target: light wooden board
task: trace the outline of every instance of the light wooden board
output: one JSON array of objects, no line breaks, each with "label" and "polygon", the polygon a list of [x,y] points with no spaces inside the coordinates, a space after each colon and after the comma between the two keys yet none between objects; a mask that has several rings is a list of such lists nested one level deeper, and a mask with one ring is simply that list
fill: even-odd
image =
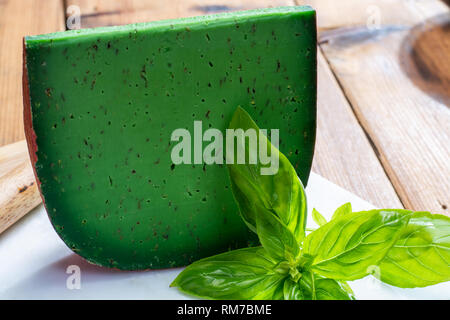
[{"label": "light wooden board", "polygon": [[352,111],[321,52],[319,52],[318,61],[318,120],[316,148],[313,165],[313,170],[335,183],[383,208],[403,208],[397,196],[395,191],[369,142]]},{"label": "light wooden board", "polygon": [[23,110],[22,95],[22,54],[23,36],[33,34],[46,33],[60,30],[64,30],[63,0],[1,0],[0,4],[0,114],[0,146],[15,142],[24,138],[22,115]]},{"label": "light wooden board", "polygon": [[25,141],[21,141],[7,146],[0,147],[0,234],[42,202],[41,199],[29,158]]},{"label": "light wooden board", "polygon": [[1,177],[0,178],[0,234],[41,203],[41,199],[30,162],[26,160],[17,163],[16,167]]},{"label": "light wooden board", "polygon": [[[402,206],[392,186],[359,124],[322,56],[319,53],[318,126],[318,134],[313,169],[326,178],[380,207],[393,207],[398,208]],[[282,5],[293,5],[294,1],[275,1],[261,0],[246,1],[240,0],[226,1],[206,1],[192,0],[188,1],[174,0],[159,1],[141,0],[130,1],[80,0],[69,0],[67,5],[78,5],[81,10],[81,27],[93,27],[107,25],[122,24],[212,13],[220,11],[240,10]]]},{"label": "light wooden board", "polygon": [[20,163],[24,161],[29,160],[29,157],[27,149],[27,145],[25,140],[21,140],[21,141],[1,147],[0,148],[0,178],[16,167]]},{"label": "light wooden board", "polygon": [[220,1],[216,0],[188,1],[176,0],[123,0],[119,1],[101,0],[67,0],[67,6],[76,5],[80,7],[81,11],[81,28],[126,24],[175,18],[201,15],[227,11],[231,11],[253,9],[263,7],[272,7],[293,4],[288,0],[259,0],[255,1],[235,0],[224,0]]},{"label": "light wooden board", "polygon": [[[379,29],[371,29],[367,27],[367,15],[360,14],[374,3],[368,0],[340,0],[339,5],[355,8],[343,14],[329,5],[332,1],[322,0],[298,1],[302,3],[307,2],[321,9],[322,20],[320,42],[326,58],[342,87],[364,129],[373,142],[382,163],[402,202],[407,208],[449,214],[450,194],[450,111],[448,103],[448,75],[444,72],[449,69],[450,60],[429,57],[448,57],[449,47],[448,41],[436,41],[433,33],[437,32],[449,34],[448,23],[449,9],[444,3],[436,0],[418,1],[379,1],[381,16]],[[434,82],[435,90],[431,91],[424,88],[423,83]],[[407,66],[412,63],[418,69],[410,71]],[[430,47],[419,41],[428,41]]]}]

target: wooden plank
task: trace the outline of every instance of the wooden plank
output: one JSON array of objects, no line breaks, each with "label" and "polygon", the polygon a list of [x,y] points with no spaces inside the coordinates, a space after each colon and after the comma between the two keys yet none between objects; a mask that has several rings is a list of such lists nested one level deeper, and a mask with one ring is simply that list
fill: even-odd
[{"label": "wooden plank", "polygon": [[0,146],[20,140],[24,138],[22,115],[23,106],[22,99],[22,37],[26,35],[44,33],[61,30],[64,30],[64,16],[62,0],[47,0],[43,1],[35,0],[1,0],[0,5],[0,114]]},{"label": "wooden plank", "polygon": [[[367,14],[363,20],[357,10],[353,9],[344,14],[327,7],[328,0],[316,0],[307,2],[322,8],[321,15],[334,22],[321,26],[320,42],[326,57],[364,129],[374,143],[380,159],[402,202],[408,208],[449,214],[450,196],[450,115],[448,71],[450,67],[449,51],[450,47],[448,39],[449,9],[445,4],[437,0],[421,1],[413,1],[414,6],[405,1],[386,1],[382,5],[380,25],[376,28],[367,28]],[[360,7],[367,8],[374,1],[358,0]],[[342,0],[338,2],[345,7],[357,3],[353,0]],[[445,38],[437,38],[444,33]],[[397,14],[402,18],[397,21]]]},{"label": "wooden plank", "polygon": [[330,180],[381,208],[399,208],[403,207],[395,191],[368,140],[358,122],[322,54],[319,52],[318,61],[318,120],[316,148],[313,165],[313,170]]},{"label": "wooden plank", "polygon": [[[398,207],[402,206],[394,190],[368,141],[356,120],[353,113],[322,56],[319,53],[318,133],[315,158],[313,168],[316,172],[365,199],[381,207]],[[240,0],[226,1],[160,1],[148,0],[115,2],[103,0],[92,1],[84,0],[68,0],[67,5],[77,5],[81,8],[82,17],[81,21],[82,27],[93,27],[107,25],[121,24],[205,14],[220,11],[239,10],[281,5],[292,5],[294,1],[280,1],[264,0],[244,1]]]},{"label": "wooden plank", "polygon": [[0,178],[15,167],[17,166],[17,164],[29,159],[26,141],[22,139],[21,141],[8,145],[0,147]]},{"label": "wooden plank", "polygon": [[41,203],[41,199],[29,158],[26,143],[23,139],[22,141],[12,144],[6,146],[0,147],[0,234],[34,208]]},{"label": "wooden plank", "polygon": [[81,11],[81,27],[84,28],[135,23],[174,18],[193,16],[229,11],[252,9],[263,7],[272,7],[292,4],[292,1],[286,0],[260,0],[254,1],[232,0],[204,0],[200,1],[162,0],[125,0],[121,1],[99,0],[67,0],[67,5],[76,5],[80,7]]},{"label": "wooden plank", "polygon": [[0,234],[9,227],[41,203],[41,199],[30,162],[27,158],[26,161],[16,162],[16,167],[0,177]]}]

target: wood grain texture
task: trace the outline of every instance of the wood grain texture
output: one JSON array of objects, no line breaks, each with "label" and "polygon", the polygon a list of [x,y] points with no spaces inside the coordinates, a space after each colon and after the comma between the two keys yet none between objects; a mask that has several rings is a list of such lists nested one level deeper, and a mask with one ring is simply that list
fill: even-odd
[{"label": "wood grain texture", "polygon": [[119,1],[101,0],[67,0],[67,6],[76,5],[80,7],[81,11],[81,27],[83,28],[126,24],[193,16],[229,11],[253,9],[263,7],[273,7],[285,5],[292,5],[294,2],[287,0],[256,0],[252,1],[236,0],[190,0],[186,1],[178,0],[123,0]]},{"label": "wood grain texture", "polygon": [[[313,170],[335,183],[380,207],[398,207],[402,206],[395,192],[364,133],[361,129],[353,113],[322,56],[319,53],[318,132],[316,151],[313,166]],[[207,1],[193,0],[187,1],[175,0],[157,1],[153,0],[115,1],[99,0],[95,1],[81,0],[68,0],[67,5],[79,5],[82,14],[81,23],[82,27],[92,27],[130,23],[213,13],[222,11],[239,10],[285,5],[294,5],[293,1],[276,1],[262,0],[244,1],[240,0],[226,1]]]},{"label": "wood grain texture", "polygon": [[407,37],[403,42],[400,59],[402,69],[413,83],[423,91],[437,99],[447,106],[450,106],[450,14],[444,14],[435,16],[412,28]]},{"label": "wood grain texture", "polygon": [[8,145],[0,147],[0,178],[7,173],[16,167],[20,163],[24,161],[29,159],[27,145],[25,140],[21,140],[21,141]]},{"label": "wood grain texture", "polygon": [[313,164],[313,170],[335,183],[354,193],[364,199],[381,208],[399,208],[403,207],[395,191],[368,140],[358,122],[321,52],[319,52],[318,61],[318,121],[316,149]]},{"label": "wood grain texture", "polygon": [[21,78],[22,74],[22,40],[23,36],[27,35],[52,32],[60,30],[64,30],[64,17],[62,0],[2,0],[0,3],[0,106],[0,146],[24,139],[22,115],[23,111]]},{"label": "wood grain texture", "polygon": [[41,203],[41,198],[35,180],[34,174],[29,160],[28,153],[25,141],[20,142],[5,146],[0,148],[0,234],[18,220]]},{"label": "wood grain texture", "polygon": [[[320,44],[325,55],[353,108],[359,121],[375,146],[380,159],[403,204],[408,208],[449,214],[450,194],[450,105],[446,102],[449,60],[440,60],[448,55],[448,41],[436,41],[438,35],[445,33],[445,37],[449,37],[448,17],[450,13],[448,7],[440,1],[430,0],[426,1],[414,1],[415,5],[408,5],[407,1],[387,1],[382,11],[379,28],[372,29],[367,27],[366,20],[362,20],[356,9],[343,15],[323,7],[321,14],[334,23],[321,26]],[[320,7],[328,1],[307,1]],[[356,2],[349,0],[338,2],[344,6]],[[370,5],[371,1],[359,1],[362,7]],[[412,62],[416,70],[408,70]],[[396,22],[397,14],[402,18]],[[433,86],[436,90],[430,90],[429,86]],[[429,41],[428,45],[422,41]]]},{"label": "wood grain texture", "polygon": [[350,29],[354,27],[366,27],[376,29],[377,23],[380,26],[387,26],[391,25],[400,26],[410,26],[411,24],[418,23],[432,16],[443,8],[443,3],[438,0],[352,0],[295,0],[298,5],[310,5],[316,9],[318,18],[318,26],[320,31],[332,30],[337,28],[346,29]]}]

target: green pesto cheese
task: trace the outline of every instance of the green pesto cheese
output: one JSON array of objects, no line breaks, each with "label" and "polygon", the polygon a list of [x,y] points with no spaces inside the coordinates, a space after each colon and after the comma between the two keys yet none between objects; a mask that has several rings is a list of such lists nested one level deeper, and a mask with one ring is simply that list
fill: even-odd
[{"label": "green pesto cheese", "polygon": [[126,270],[150,269],[183,266],[203,257],[231,249],[257,244],[257,239],[241,220],[232,194],[226,165],[186,164],[173,165],[170,152],[176,143],[170,140],[174,129],[184,128],[193,133],[194,121],[202,121],[204,130],[214,127],[224,132],[236,108],[241,105],[254,119],[260,128],[280,130],[280,149],[294,165],[303,183],[307,183],[313,156],[316,124],[316,31],[315,12],[309,7],[281,7],[114,27],[69,31],[25,38],[24,84],[25,124],[31,158],[50,220],[59,236],[75,252],[94,264]]}]

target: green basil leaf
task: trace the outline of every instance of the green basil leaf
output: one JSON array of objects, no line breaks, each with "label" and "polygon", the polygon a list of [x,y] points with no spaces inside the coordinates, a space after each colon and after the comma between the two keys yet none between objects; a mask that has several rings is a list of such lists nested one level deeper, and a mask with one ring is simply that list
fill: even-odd
[{"label": "green basil leaf", "polygon": [[314,208],[312,212],[312,217],[314,221],[317,225],[322,226],[326,224],[327,222],[327,221],[323,216],[322,214],[321,214]]},{"label": "green basil leaf", "polygon": [[397,240],[403,230],[406,226],[411,215],[411,211],[403,210],[370,210],[372,211],[349,213],[332,220],[307,236],[304,243],[304,252],[315,257],[311,266],[311,270],[325,277],[340,280],[354,280],[359,279],[369,274],[372,267],[378,264]]},{"label": "green basil leaf", "polygon": [[450,281],[450,218],[439,214],[431,214],[427,212],[417,212],[412,215],[407,227],[402,233],[400,237],[381,262],[379,266],[381,280],[386,283],[403,288],[423,287],[447,281]]},{"label": "green basil leaf", "polygon": [[302,293],[302,298],[305,300],[354,300],[353,294],[348,292],[344,284],[338,281],[332,279],[328,279],[307,271],[302,274],[302,276],[298,282],[297,285],[300,289]]},{"label": "green basil leaf", "polygon": [[354,293],[352,289],[349,284],[345,281],[338,281],[338,282],[343,290],[345,290],[348,294],[348,295],[352,297],[353,300],[354,298]]},{"label": "green basil leaf", "polygon": [[283,299],[283,281],[286,276],[275,271],[276,263],[270,258],[262,247],[246,248],[228,252],[211,257],[196,261],[181,272],[171,285],[173,287],[178,287],[182,292],[203,298],[216,299],[240,299],[244,300],[257,299],[267,300],[274,299]]},{"label": "green basil leaf", "polygon": [[[248,139],[235,139],[234,165],[229,163],[228,167],[232,184],[232,190],[239,207],[241,216],[251,230],[256,231],[256,222],[257,208],[262,207],[277,216],[280,220],[294,235],[298,242],[302,241],[305,235],[306,217],[306,200],[303,186],[294,169],[286,157],[274,146],[270,142],[264,134],[260,135],[260,130],[249,114],[239,107],[236,111],[229,125],[229,129],[241,129],[245,132],[251,128],[257,132],[257,144],[250,144]],[[268,154],[278,158],[279,164],[277,173],[273,175],[261,175],[261,169],[271,166],[260,163],[260,155],[258,151],[258,145],[267,148]],[[238,149],[244,149],[247,158],[246,164],[238,164],[236,160]],[[258,155],[256,164],[248,164],[250,151]]]},{"label": "green basil leaf", "polygon": [[351,203],[347,203],[336,209],[332,217],[332,219],[335,219],[342,216],[346,214],[352,213],[352,208]]},{"label": "green basil leaf", "polygon": [[345,283],[331,279],[322,278],[324,279],[317,279],[315,284],[316,296],[316,300],[355,300],[354,296],[351,290],[352,289],[348,290],[349,286]]},{"label": "green basil leaf", "polygon": [[278,217],[264,208],[257,209],[256,223],[257,229],[257,234],[262,245],[270,256],[279,261],[286,260],[294,263],[300,252],[299,245],[295,237],[289,229],[282,223]]},{"label": "green basil leaf", "polygon": [[284,294],[284,300],[305,300],[304,297],[303,293],[299,285],[291,279],[287,278],[284,282],[283,292]]}]

